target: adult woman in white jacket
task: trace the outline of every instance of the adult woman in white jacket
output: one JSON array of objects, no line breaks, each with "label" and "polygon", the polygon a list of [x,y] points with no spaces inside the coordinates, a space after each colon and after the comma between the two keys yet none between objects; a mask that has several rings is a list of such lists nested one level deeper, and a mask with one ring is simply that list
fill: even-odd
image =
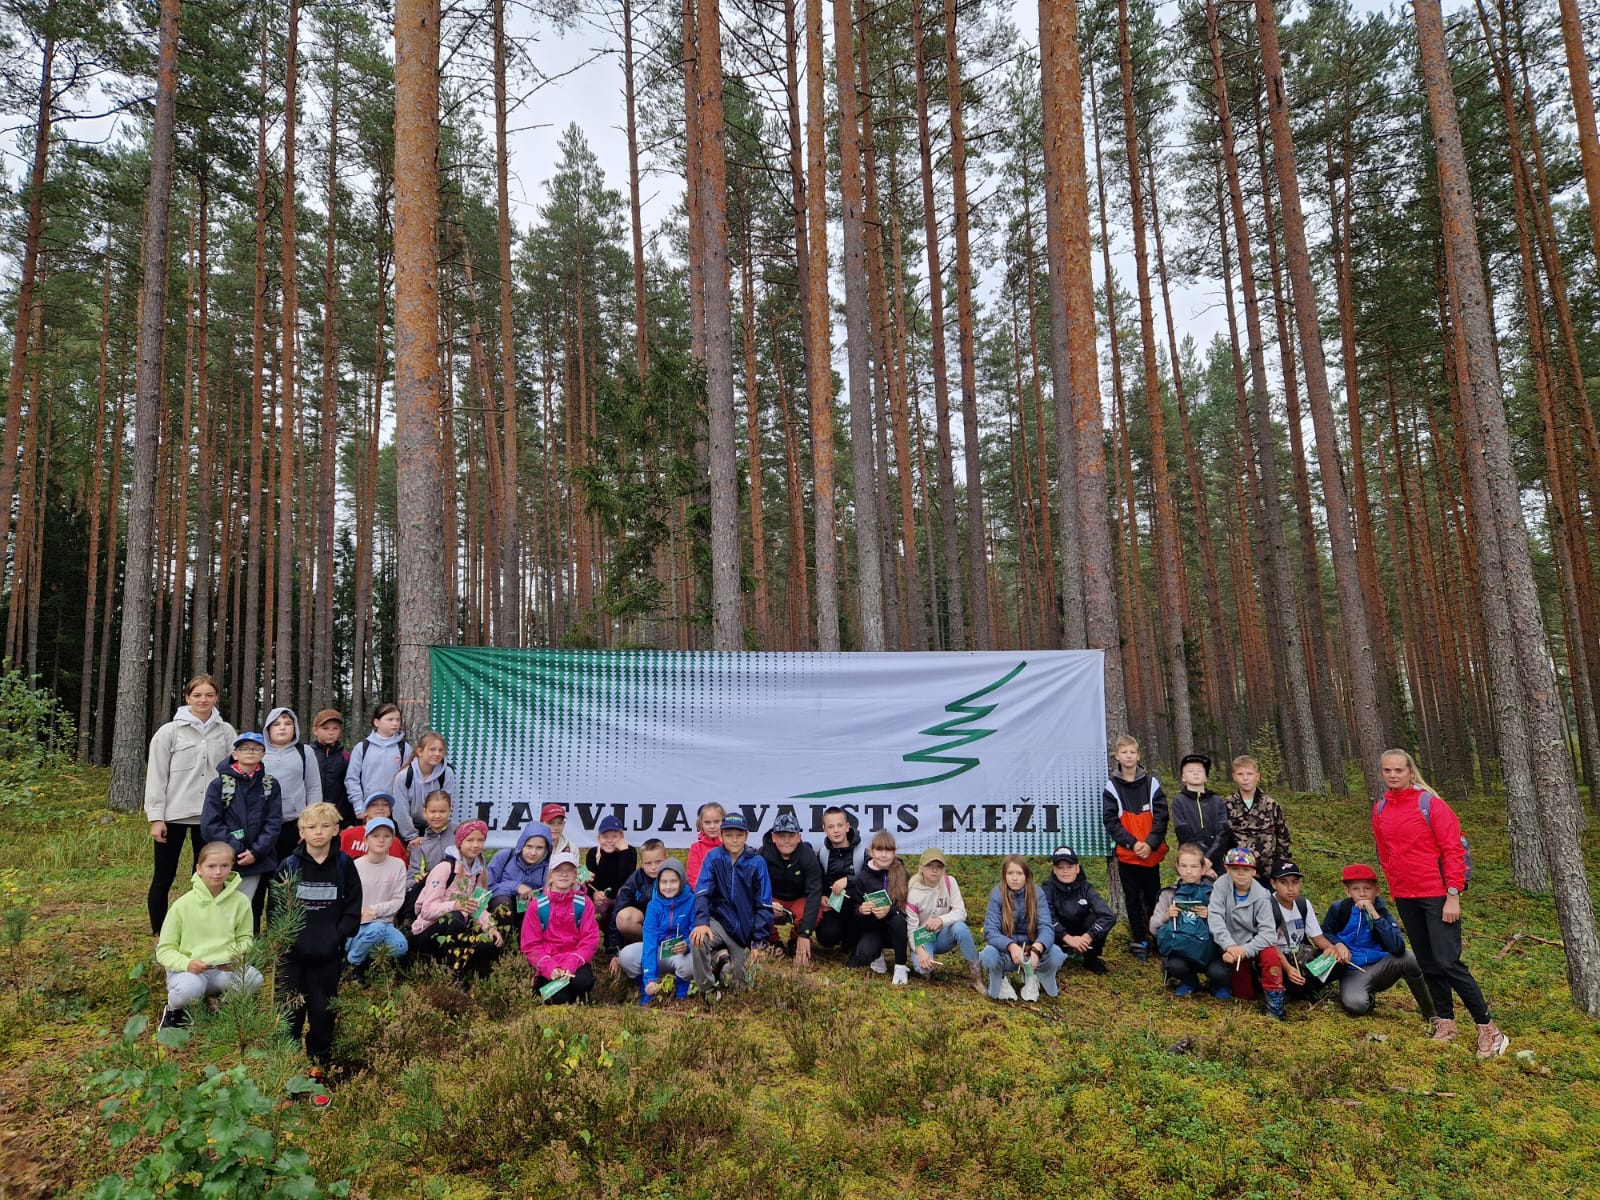
[{"label": "adult woman in white jacket", "polygon": [[173,719],[158,729],[150,741],[145,786],[145,812],[150,825],[153,849],[153,873],[146,901],[153,936],[159,936],[168,909],[170,892],[178,873],[185,837],[190,843],[196,867],[201,846],[200,819],[208,785],[217,775],[218,765],[228,759],[237,731],[215,711],[220,689],[211,675],[197,675],[185,684],[183,705],[178,708]]}]

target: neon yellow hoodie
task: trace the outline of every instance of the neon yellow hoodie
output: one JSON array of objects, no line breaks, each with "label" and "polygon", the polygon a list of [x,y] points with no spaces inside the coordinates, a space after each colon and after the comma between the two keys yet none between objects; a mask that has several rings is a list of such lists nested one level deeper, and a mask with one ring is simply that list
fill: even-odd
[{"label": "neon yellow hoodie", "polygon": [[240,875],[231,873],[219,894],[213,897],[197,872],[192,877],[190,890],[173,903],[163,924],[156,953],[157,963],[170,972],[187,971],[190,961],[199,960],[211,967],[224,967],[239,958],[252,942],[251,900],[239,893]]}]

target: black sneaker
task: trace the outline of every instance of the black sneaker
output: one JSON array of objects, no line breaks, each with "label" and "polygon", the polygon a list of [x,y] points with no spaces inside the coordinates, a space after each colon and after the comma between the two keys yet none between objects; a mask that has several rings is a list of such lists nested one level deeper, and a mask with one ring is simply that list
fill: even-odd
[{"label": "black sneaker", "polygon": [[726,948],[717,951],[712,964],[712,976],[715,987],[720,990],[726,985],[725,975],[731,960],[731,954]]},{"label": "black sneaker", "polygon": [[1090,973],[1097,976],[1104,976],[1109,973],[1108,968],[1101,958],[1097,958],[1084,960],[1084,968]]},{"label": "black sneaker", "polygon": [[158,1029],[185,1028],[190,1024],[190,1016],[186,1009],[175,1010],[164,1008]]},{"label": "black sneaker", "polygon": [[1149,948],[1147,942],[1138,942],[1132,944],[1130,948],[1131,953],[1134,959],[1141,963],[1147,963],[1149,960]]}]

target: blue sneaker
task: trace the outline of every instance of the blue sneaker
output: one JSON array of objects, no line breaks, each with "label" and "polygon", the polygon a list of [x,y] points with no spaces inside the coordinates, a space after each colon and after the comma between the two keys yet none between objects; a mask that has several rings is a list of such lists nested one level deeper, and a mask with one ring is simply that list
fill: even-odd
[{"label": "blue sneaker", "polygon": [[1175,989],[1173,994],[1178,997],[1187,997],[1193,995],[1198,990],[1196,985],[1188,982],[1181,982]]},{"label": "blue sneaker", "polygon": [[1233,1000],[1233,994],[1230,987],[1224,986],[1213,991],[1212,995],[1214,999],[1221,1000]]},{"label": "blue sneaker", "polygon": [[639,999],[638,1004],[642,1007],[647,1007],[651,1005],[653,997],[646,991],[647,985],[642,979],[638,984],[639,992]]},{"label": "blue sneaker", "polygon": [[675,989],[675,998],[680,1000],[689,997],[692,984],[690,980],[679,977],[676,982]]}]

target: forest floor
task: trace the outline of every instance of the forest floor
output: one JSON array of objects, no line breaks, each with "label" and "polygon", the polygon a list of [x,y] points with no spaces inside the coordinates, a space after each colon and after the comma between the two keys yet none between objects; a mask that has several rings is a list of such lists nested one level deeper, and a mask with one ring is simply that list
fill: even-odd
[{"label": "forest floor", "polygon": [[[753,989],[711,1005],[695,999],[642,1010],[607,982],[604,1002],[578,1009],[543,1007],[532,993],[526,963],[510,954],[469,998],[434,976],[396,980],[386,971],[343,991],[337,1054],[346,1067],[326,1111],[290,1100],[269,1119],[280,1145],[304,1145],[320,1184],[348,1181],[351,1196],[872,1197],[923,1189],[954,1197],[1371,1197],[1600,1196],[1600,1027],[1570,1007],[1552,905],[1511,887],[1499,806],[1483,799],[1460,805],[1476,868],[1466,907],[1466,955],[1513,1042],[1506,1058],[1477,1062],[1469,1032],[1454,1046],[1433,1045],[1404,986],[1383,994],[1374,1017],[1351,1020],[1333,1002],[1292,1004],[1287,1024],[1272,1024],[1250,1004],[1164,996],[1158,968],[1132,962],[1122,926],[1111,937],[1108,978],[1063,970],[1061,998],[1001,1006],[974,995],[961,972],[899,989],[823,953],[809,973],[764,962]],[[233,1048],[201,1027],[185,1049],[157,1048],[149,1034],[121,1043],[131,1006],[154,1019],[163,998],[159,976],[129,980],[152,953],[142,902],[148,875],[147,827],[140,817],[106,813],[104,773],[71,770],[0,789],[0,936],[0,968],[0,1199],[89,1192],[104,1175],[126,1173],[163,1131],[113,1150],[96,1075],[133,1057],[176,1065],[185,1081],[242,1062],[269,1095],[304,1065],[290,1051]],[[1304,796],[1286,801],[1309,897],[1320,911],[1337,896],[1340,866],[1373,857],[1365,810],[1358,804]],[[992,859],[952,863],[971,902],[981,905],[995,871]],[[1600,864],[1600,824],[1583,847],[1587,861]]]}]

